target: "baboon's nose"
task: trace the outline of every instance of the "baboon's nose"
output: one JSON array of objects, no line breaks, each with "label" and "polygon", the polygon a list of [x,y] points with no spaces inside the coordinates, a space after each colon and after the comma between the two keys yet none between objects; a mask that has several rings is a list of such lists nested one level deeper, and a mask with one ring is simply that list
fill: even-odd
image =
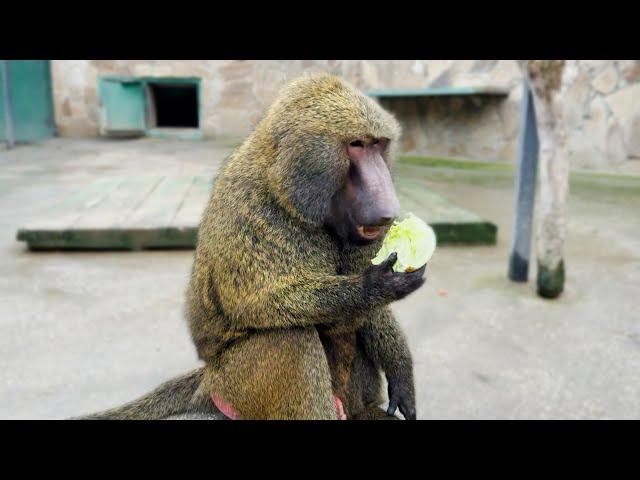
[{"label": "baboon's nose", "polygon": [[376,225],[385,226],[391,224],[400,214],[400,206],[392,184],[389,182],[386,189],[381,206],[376,213],[378,218]]}]

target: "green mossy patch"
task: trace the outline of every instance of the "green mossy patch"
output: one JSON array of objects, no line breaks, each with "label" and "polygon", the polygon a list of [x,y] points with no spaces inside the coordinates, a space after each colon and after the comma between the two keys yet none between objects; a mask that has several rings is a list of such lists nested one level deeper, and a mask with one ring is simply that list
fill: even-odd
[{"label": "green mossy patch", "polygon": [[538,262],[537,285],[537,292],[541,297],[550,299],[557,298],[562,292],[564,287],[565,277],[564,261],[562,259],[555,268],[550,268]]},{"label": "green mossy patch", "polygon": [[17,234],[17,240],[27,242],[29,249],[34,250],[133,250],[173,248],[193,248],[197,240],[197,228],[156,228],[158,229],[100,230],[78,230],[44,231],[20,229]]},{"label": "green mossy patch", "polygon": [[503,163],[488,161],[482,161],[436,157],[408,156],[402,156],[398,158],[400,163],[424,166],[434,168],[444,168],[460,170],[487,170],[514,171],[513,165],[507,163]]},{"label": "green mossy patch", "polygon": [[[399,156],[397,168],[398,173],[402,175],[421,176],[435,182],[450,183],[458,183],[474,185],[490,185],[496,187],[513,187],[515,179],[515,163],[448,158],[440,157],[408,156]],[[590,198],[595,198],[613,202],[625,202],[631,199],[640,199],[640,176],[584,171],[571,171],[570,176],[570,195],[577,195]]]},{"label": "green mossy patch", "polygon": [[396,165],[395,170],[397,178],[421,178],[430,182],[439,183],[447,183],[467,185],[475,185],[485,187],[494,187],[509,188],[513,186],[515,178],[515,171],[507,165],[502,165],[498,167],[487,165],[481,162],[440,159],[430,159],[418,157],[402,157]]}]

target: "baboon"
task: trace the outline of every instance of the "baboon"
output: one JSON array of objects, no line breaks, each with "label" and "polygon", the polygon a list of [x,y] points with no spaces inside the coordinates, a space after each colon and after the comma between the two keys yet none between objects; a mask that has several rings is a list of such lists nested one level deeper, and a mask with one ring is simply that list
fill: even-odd
[{"label": "baboon", "polygon": [[[187,297],[187,317],[195,348],[206,366],[192,375],[189,395],[182,391],[173,408],[164,407],[156,413],[149,397],[128,415],[120,408],[92,418],[151,418],[182,413],[211,399],[229,416],[245,419],[336,419],[341,405],[349,419],[392,419],[398,407],[406,419],[416,419],[412,359],[405,338],[388,305],[423,285],[425,268],[409,273],[394,273],[395,253],[377,267],[370,262],[380,247],[383,235],[400,212],[391,177],[393,153],[400,129],[396,120],[376,103],[339,78],[325,73],[301,77],[284,88],[261,122],[222,167],[202,219]],[[388,381],[389,408],[382,410],[381,371]],[[167,399],[172,388],[166,387],[161,392]]]}]

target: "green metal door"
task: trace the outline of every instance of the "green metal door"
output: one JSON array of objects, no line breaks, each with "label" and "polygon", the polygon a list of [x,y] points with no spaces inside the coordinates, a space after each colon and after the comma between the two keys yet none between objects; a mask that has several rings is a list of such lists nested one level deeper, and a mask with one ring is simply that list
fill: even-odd
[{"label": "green metal door", "polygon": [[143,135],[146,127],[145,114],[146,109],[145,94],[143,82],[138,79],[120,78],[100,78],[99,89],[101,106],[100,113],[100,125],[102,134],[115,135]]},{"label": "green metal door", "polygon": [[[9,92],[9,99],[13,122],[13,134],[15,142],[27,142],[39,140],[55,136],[55,128],[52,97],[50,61],[46,60],[12,60],[8,62]],[[6,107],[2,94],[0,97],[0,141],[7,141]],[[0,74],[0,93],[4,87],[4,78]]]}]

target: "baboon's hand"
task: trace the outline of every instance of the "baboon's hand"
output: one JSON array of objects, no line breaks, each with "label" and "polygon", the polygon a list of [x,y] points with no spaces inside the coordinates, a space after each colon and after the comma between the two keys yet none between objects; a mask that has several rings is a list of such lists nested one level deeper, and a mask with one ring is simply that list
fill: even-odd
[{"label": "baboon's hand", "polygon": [[416,420],[415,397],[414,392],[413,381],[409,378],[395,378],[387,376],[388,386],[389,405],[387,411],[388,415],[394,415],[398,407],[406,420]]},{"label": "baboon's hand", "polygon": [[369,266],[364,274],[364,282],[365,288],[370,290],[371,293],[377,294],[391,301],[398,300],[406,296],[419,288],[426,281],[423,277],[426,269],[426,265],[410,273],[394,272],[392,268],[397,259],[397,253],[393,252],[382,264]]}]

